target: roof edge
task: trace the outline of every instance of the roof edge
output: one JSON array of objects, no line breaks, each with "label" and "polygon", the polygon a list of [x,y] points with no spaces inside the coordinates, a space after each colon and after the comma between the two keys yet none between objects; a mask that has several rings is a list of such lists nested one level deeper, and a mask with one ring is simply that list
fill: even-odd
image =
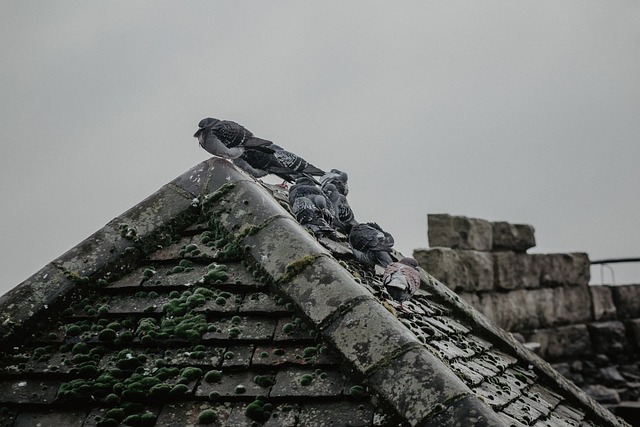
[{"label": "roof edge", "polygon": [[568,380],[560,374],[547,362],[534,353],[527,349],[509,333],[494,325],[482,314],[462,299],[445,285],[421,269],[421,286],[425,286],[427,290],[459,310],[460,314],[466,317],[477,327],[482,329],[482,333],[490,335],[496,340],[499,346],[514,351],[517,357],[528,361],[549,381],[555,384],[558,388],[566,393],[564,397],[579,405],[581,409],[590,414],[601,422],[607,424],[625,426],[618,417],[602,406],[572,382]]},{"label": "roof edge", "polygon": [[188,215],[194,213],[195,199],[199,199],[233,179],[248,179],[233,169],[225,167],[226,161],[213,158],[200,163],[162,187],[144,200],[115,218],[90,236],[51,262],[0,297],[0,338],[6,343],[16,343],[24,338],[22,331],[54,312],[57,304],[69,304],[76,294],[90,293],[93,285],[97,285],[117,277],[119,272],[127,271],[128,266],[162,243],[164,235],[184,225]]},{"label": "roof edge", "polygon": [[277,289],[292,300],[299,310],[335,348],[363,381],[411,426],[421,425],[454,402],[463,400],[473,406],[475,412],[483,414],[479,419],[497,420],[493,410],[481,400],[439,359],[435,356],[395,317],[386,309],[313,237],[304,229],[265,187],[251,178],[235,181],[229,180],[230,187],[214,196],[215,202],[208,205],[206,213],[231,234],[258,266],[271,276]]}]

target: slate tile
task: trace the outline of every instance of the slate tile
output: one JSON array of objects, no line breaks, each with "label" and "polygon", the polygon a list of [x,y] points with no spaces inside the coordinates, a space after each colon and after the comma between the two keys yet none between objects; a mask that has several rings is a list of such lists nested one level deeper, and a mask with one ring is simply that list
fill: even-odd
[{"label": "slate tile", "polygon": [[222,347],[206,347],[205,351],[197,351],[192,348],[188,348],[173,350],[167,350],[164,354],[164,359],[168,365],[179,366],[215,367],[219,367],[221,365],[225,349]]},{"label": "slate tile", "polygon": [[450,366],[455,373],[469,386],[472,387],[477,385],[484,381],[485,377],[470,367],[468,362],[464,361],[457,361],[450,364]]},{"label": "slate tile", "polygon": [[313,340],[316,335],[315,329],[299,319],[294,317],[284,317],[279,319],[275,329],[273,339],[274,343],[290,341],[298,341]]},{"label": "slate tile", "polygon": [[9,427],[13,426],[14,421],[17,415],[17,412],[6,407],[2,407],[1,409],[0,407],[0,427]]},{"label": "slate tile", "polygon": [[228,339],[241,341],[242,340],[272,340],[278,319],[259,317],[238,316],[233,318],[228,318],[217,321],[211,321],[210,325],[217,327],[218,331],[214,332],[208,332],[203,335],[203,342],[214,340],[226,340]]},{"label": "slate tile", "polygon": [[118,295],[111,298],[108,304],[108,310],[109,314],[134,314],[157,313],[162,313],[164,304],[165,304],[172,299],[166,294],[162,295],[152,296],[146,296]]},{"label": "slate tile", "polygon": [[299,415],[299,425],[310,426],[342,426],[346,425],[356,427],[369,426],[373,423],[374,407],[368,402],[364,403],[350,402],[331,402],[329,403],[306,404],[301,407]]},{"label": "slate tile", "polygon": [[474,392],[487,403],[495,407],[502,407],[516,398],[520,396],[520,389],[510,387],[510,385],[499,377],[493,377],[474,388]]},{"label": "slate tile", "polygon": [[[244,298],[243,294],[230,292],[225,292],[221,295],[215,296],[210,299],[203,305],[195,309],[196,312],[201,312],[215,314],[234,314],[238,312]],[[230,293],[230,297],[226,295]]]},{"label": "slate tile", "polygon": [[[308,366],[306,365],[321,366],[339,364],[339,358],[334,352],[324,345],[315,345],[310,343],[310,345],[286,345],[278,347],[271,345],[267,345],[257,346],[253,355],[251,366],[266,366],[295,365]],[[305,357],[305,349],[306,355],[312,357]],[[315,355],[311,356],[312,352]]]},{"label": "slate tile", "polygon": [[236,345],[231,345],[228,347],[223,355],[223,361],[222,366],[226,368],[229,367],[246,367],[250,366],[255,346],[253,345],[246,345],[238,344]]},{"label": "slate tile", "polygon": [[178,403],[164,404],[156,421],[156,426],[171,427],[195,427],[204,425],[198,422],[198,418],[201,412],[208,409],[212,409],[216,414],[216,420],[210,425],[215,427],[220,426],[231,426],[228,421],[232,406],[228,403],[193,402],[180,402]]},{"label": "slate tile", "polygon": [[345,380],[340,372],[320,369],[315,370],[290,367],[279,371],[276,376],[276,382],[271,391],[269,397],[285,397],[308,396],[313,397],[341,395],[344,392]]},{"label": "slate tile", "polygon": [[57,393],[59,386],[63,383],[60,381],[28,379],[23,379],[19,380],[6,380],[0,381],[0,403],[12,403],[27,404],[31,403],[44,404],[52,403]]},{"label": "slate tile", "polygon": [[[111,408],[93,408],[86,418],[86,419],[82,427],[98,427],[100,421],[106,419],[106,412]],[[141,415],[148,413],[156,417],[157,417],[160,411],[161,407],[143,407],[141,411],[136,413]],[[64,426],[67,427],[63,423],[60,427]],[[121,425],[127,425],[125,424],[118,424]],[[156,423],[155,425],[161,425]],[[59,427],[56,424],[55,427]]]},{"label": "slate tile", "polygon": [[13,427],[53,426],[78,427],[82,426],[88,414],[84,411],[55,410],[56,411],[27,411],[19,413],[14,422]]},{"label": "slate tile", "polygon": [[246,295],[239,311],[242,313],[268,313],[272,315],[283,315],[290,314],[291,311],[285,308],[284,304],[278,304],[272,295],[262,292],[255,292]]},{"label": "slate tile", "polygon": [[429,342],[429,346],[434,347],[436,350],[435,354],[439,354],[441,358],[448,360],[458,359],[459,358],[467,359],[475,355],[475,352],[463,342],[454,342],[445,338],[442,340],[434,340]]},{"label": "slate tile", "polygon": [[[445,403],[443,410],[434,414],[424,421],[418,424],[422,427],[457,427],[461,426],[468,427],[501,426],[507,426],[510,424],[503,424],[501,420],[491,408],[473,396],[464,396],[466,397]],[[416,426],[416,423],[411,424]]]},{"label": "slate tile", "polygon": [[[283,410],[284,405],[274,405],[273,413],[267,420],[259,424],[263,427],[292,427],[301,426],[297,423],[298,409],[290,406],[288,406]],[[238,403],[233,406],[231,414],[228,421],[228,426],[241,427],[254,427],[257,423],[246,415],[246,410],[249,403]],[[265,403],[269,403],[268,398]]]},{"label": "slate tile", "polygon": [[546,415],[541,412],[537,409],[521,398],[518,398],[507,405],[502,411],[513,418],[526,425],[530,425],[539,419],[541,416]]},{"label": "slate tile", "polygon": [[232,372],[228,372],[223,370],[223,374],[219,382],[209,383],[204,380],[200,382],[195,394],[198,397],[209,397],[211,392],[217,392],[222,397],[246,398],[260,396],[266,396],[270,389],[256,384],[255,379],[258,374],[252,371]]}]

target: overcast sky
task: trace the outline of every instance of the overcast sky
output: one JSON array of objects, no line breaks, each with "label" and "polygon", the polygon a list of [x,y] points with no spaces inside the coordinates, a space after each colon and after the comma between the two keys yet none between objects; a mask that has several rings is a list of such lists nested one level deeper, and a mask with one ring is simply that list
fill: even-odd
[{"label": "overcast sky", "polygon": [[[0,46],[4,65],[0,67],[1,215],[0,294],[14,286],[180,174],[209,156],[192,136],[200,119],[209,116],[239,122],[261,137],[270,139],[324,169],[339,168],[350,174],[350,202],[359,221],[376,221],[395,236],[397,249],[408,255],[417,247],[428,247],[426,213],[446,213],[535,225],[537,246],[529,252],[587,251],[591,258],[640,256],[640,194],[640,4],[634,1],[442,2],[408,1],[320,1],[51,2],[4,2],[0,22]],[[630,266],[630,276],[616,270],[617,282],[640,282],[640,266]]]}]

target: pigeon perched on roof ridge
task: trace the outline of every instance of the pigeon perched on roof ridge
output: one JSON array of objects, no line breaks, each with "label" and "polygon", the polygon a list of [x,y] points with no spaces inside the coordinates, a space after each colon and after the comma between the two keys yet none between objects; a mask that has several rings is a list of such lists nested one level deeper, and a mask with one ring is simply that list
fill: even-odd
[{"label": "pigeon perched on roof ridge", "polygon": [[418,269],[418,263],[414,258],[406,257],[399,261],[389,264],[386,268],[383,274],[383,284],[393,299],[399,302],[401,309],[403,303],[411,298],[417,291],[420,285],[420,277]]},{"label": "pigeon perched on roof ridge", "polygon": [[312,197],[301,196],[297,198],[291,206],[292,213],[298,222],[304,227],[310,230],[316,237],[325,236],[334,239],[336,238],[335,231],[327,221],[325,214],[314,199],[321,196],[315,195],[309,195]]},{"label": "pigeon perched on roof ridge", "polygon": [[392,235],[385,231],[375,222],[363,223],[354,225],[351,229],[348,240],[355,258],[360,262],[367,265],[372,265],[377,264],[385,268],[394,261],[390,254],[394,241]]},{"label": "pigeon perched on roof ridge", "polygon": [[275,144],[266,146],[271,149],[271,153],[256,149],[246,149],[240,157],[233,159],[234,164],[257,178],[270,174],[275,175],[290,183],[301,177],[307,177],[315,183],[318,183],[312,175],[321,175],[325,172],[309,163],[301,157],[293,153],[283,149]]},{"label": "pigeon perched on roof ridge", "polygon": [[344,194],[341,194],[337,187],[333,183],[327,182],[323,182],[322,189],[323,193],[328,197],[333,207],[335,220],[334,221],[334,225],[338,231],[348,234],[352,227],[357,224],[352,210]]},{"label": "pigeon perched on roof ridge", "polygon": [[348,175],[347,173],[334,168],[321,177],[321,186],[324,192],[325,186],[329,184],[335,185],[337,189],[342,195],[347,196],[349,191],[348,182]]},{"label": "pigeon perched on roof ridge", "polygon": [[211,154],[222,158],[233,159],[239,157],[249,148],[266,152],[271,152],[275,151],[269,146],[274,145],[271,141],[255,137],[252,132],[235,122],[225,120],[221,120],[209,117],[201,120],[198,125],[198,129],[194,135],[198,140],[201,147]]}]

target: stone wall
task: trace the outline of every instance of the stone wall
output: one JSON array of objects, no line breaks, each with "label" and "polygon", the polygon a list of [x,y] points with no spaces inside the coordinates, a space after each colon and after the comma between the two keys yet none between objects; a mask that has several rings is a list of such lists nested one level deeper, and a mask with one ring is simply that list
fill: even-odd
[{"label": "stone wall", "polygon": [[584,253],[528,254],[527,250],[535,246],[534,228],[530,225],[496,222],[444,214],[428,215],[428,234],[430,249],[415,249],[414,256],[425,270],[444,283],[496,324],[511,332],[531,349],[550,362],[564,374],[602,402],[616,403],[621,400],[636,400],[640,392],[640,285],[610,286],[589,286],[590,266],[588,255]]}]

